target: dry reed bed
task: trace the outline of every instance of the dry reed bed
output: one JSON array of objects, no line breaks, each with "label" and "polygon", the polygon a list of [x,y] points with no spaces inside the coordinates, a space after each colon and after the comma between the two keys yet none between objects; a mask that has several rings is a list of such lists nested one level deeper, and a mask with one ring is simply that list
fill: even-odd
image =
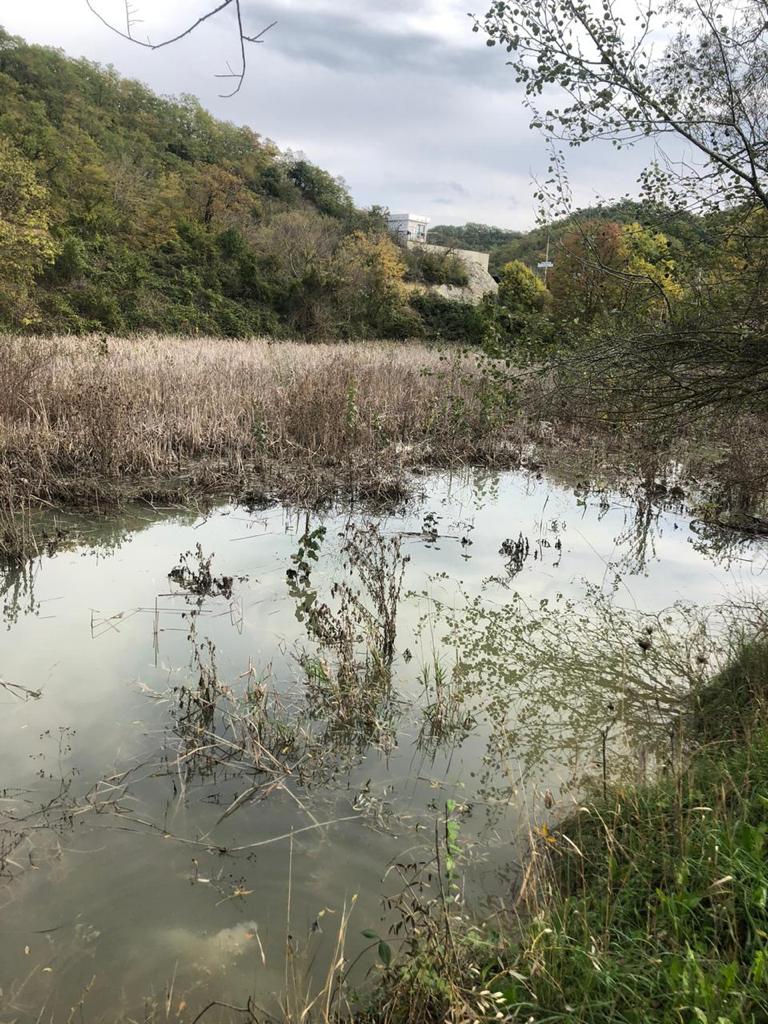
[{"label": "dry reed bed", "polygon": [[768,417],[728,414],[685,423],[644,423],[635,416],[618,429],[599,414],[588,381],[517,374],[513,382],[492,373],[473,356],[412,343],[361,342],[329,344],[146,336],[135,338],[0,338],[0,517],[35,502],[99,505],[135,496],[182,502],[205,492],[255,498],[265,493],[311,504],[343,492],[375,498],[403,495],[408,470],[418,466],[452,467],[473,464],[513,467],[532,455],[568,478],[613,480],[627,472],[650,481],[675,459],[692,477],[716,479],[724,501],[741,507],[764,492],[768,475]]},{"label": "dry reed bed", "polygon": [[473,359],[420,346],[379,343],[329,344],[148,337],[130,339],[0,338],[0,477],[4,492],[51,501],[109,496],[110,488],[127,486],[163,493],[162,481],[181,490],[205,487],[241,488],[257,481],[290,492],[293,480],[297,494],[327,484],[323,471],[331,471],[343,486],[395,478],[410,465],[514,460],[511,427],[504,428],[505,388],[485,382]]}]

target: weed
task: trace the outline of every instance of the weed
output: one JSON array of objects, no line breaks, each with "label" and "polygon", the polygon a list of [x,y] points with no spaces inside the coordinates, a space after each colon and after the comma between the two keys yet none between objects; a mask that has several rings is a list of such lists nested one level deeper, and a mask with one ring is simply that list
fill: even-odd
[{"label": "weed", "polygon": [[147,335],[137,338],[76,338],[38,339],[1,337],[0,382],[0,490],[18,512],[24,501],[101,506],[135,496],[170,497],[180,502],[199,494],[261,492],[314,504],[342,490],[373,498],[400,498],[407,491],[405,470],[418,466],[547,464],[569,476],[604,476],[611,469],[664,480],[674,473],[717,480],[711,503],[721,513],[730,505],[737,505],[741,523],[760,510],[768,477],[766,421],[755,416],[686,420],[672,437],[639,420],[618,430],[599,415],[592,395],[555,373],[511,371],[502,364],[456,350],[375,342],[333,344],[169,338]]},{"label": "weed", "polygon": [[331,604],[320,600],[311,577],[311,563],[317,561],[319,546],[325,535],[323,527],[305,531],[293,560],[295,567],[287,571],[289,589],[297,604],[297,616],[305,623],[309,637],[319,646],[319,655],[301,655],[311,711],[338,734],[346,734],[359,745],[374,742],[387,749],[394,741],[393,718],[396,699],[392,689],[392,667],[395,655],[397,612],[408,557],[403,555],[401,537],[385,538],[374,523],[347,526],[342,546],[343,568],[339,579],[330,588]]},{"label": "weed", "polygon": [[198,597],[216,596],[231,597],[235,577],[223,575],[219,577],[215,577],[212,572],[213,554],[206,557],[203,552],[202,547],[198,542],[193,553],[189,551],[180,556],[180,564],[169,571],[168,577],[189,593]]},{"label": "weed", "polygon": [[420,674],[424,703],[422,714],[423,719],[418,740],[420,747],[433,751],[437,746],[450,740],[459,741],[467,736],[475,724],[475,719],[469,710],[464,707],[464,693],[453,677],[447,673],[436,656],[431,666],[427,664],[423,666]]},{"label": "weed", "polygon": [[[454,908],[452,901],[424,893],[426,863],[399,867],[406,886],[389,904],[399,917],[393,931],[406,941],[373,997],[370,1019],[387,1024],[490,1020],[586,1024],[680,1023],[755,1024],[768,1019],[768,735],[762,723],[767,661],[764,636],[732,635],[733,659],[692,700],[695,730],[686,762],[641,785],[612,782],[589,794],[557,828],[532,823],[530,856],[517,892],[516,911],[501,920],[496,933]],[[443,844],[445,876],[455,875],[459,856],[457,823],[447,806]],[[725,694],[739,703],[740,716],[717,720]]]}]

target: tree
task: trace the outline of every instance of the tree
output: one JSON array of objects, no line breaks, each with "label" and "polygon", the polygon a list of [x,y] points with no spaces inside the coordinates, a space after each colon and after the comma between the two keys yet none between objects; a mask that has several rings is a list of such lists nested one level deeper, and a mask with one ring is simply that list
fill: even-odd
[{"label": "tree", "polygon": [[355,208],[343,179],[336,177],[302,157],[290,162],[287,175],[303,196],[321,212],[337,218],[352,214]]},{"label": "tree", "polygon": [[353,334],[372,328],[377,334],[386,335],[398,324],[405,306],[406,290],[404,279],[406,268],[401,249],[387,233],[369,234],[362,231],[355,231],[343,240],[335,256],[335,266],[339,275],[338,306],[346,321],[345,327]]},{"label": "tree", "polygon": [[[669,0],[658,7],[638,5],[635,19],[628,23],[624,6],[614,0],[494,0],[483,20],[474,26],[486,30],[489,45],[504,45],[533,112],[533,125],[576,146],[596,139],[609,140],[619,148],[643,137],[673,136],[693,149],[692,158],[676,166],[655,163],[645,175],[646,188],[684,202],[694,188],[698,202],[760,205],[768,210],[768,75],[768,7],[764,0],[691,0]],[[556,85],[567,97],[563,104],[540,111],[536,104]]]},{"label": "tree", "polygon": [[0,264],[2,271],[0,278],[0,315],[16,322],[26,323],[34,316],[27,294],[37,275],[55,259],[56,248],[49,232],[48,195],[46,188],[38,181],[33,166],[9,140],[0,137]]},{"label": "tree", "polygon": [[429,241],[434,244],[483,251],[489,251],[493,248],[511,240],[521,238],[521,232],[474,222],[470,222],[462,226],[446,225],[436,225],[429,229]]},{"label": "tree", "polygon": [[266,221],[253,235],[252,243],[264,269],[273,279],[280,294],[278,302],[281,312],[293,331],[314,336],[331,335],[334,326],[336,293],[338,289],[338,271],[334,264],[334,257],[342,237],[342,230],[338,221],[319,213],[310,206],[305,205],[300,209],[280,212]]},{"label": "tree", "polygon": [[519,260],[511,260],[502,267],[499,277],[499,288],[496,296],[488,295],[483,299],[483,305],[489,324],[486,346],[490,354],[508,356],[511,349],[515,351],[518,359],[525,361],[540,355],[542,348],[546,349],[551,340],[551,323],[548,315],[552,300],[551,294],[537,275]]},{"label": "tree", "polygon": [[[708,252],[700,252],[700,266],[691,266],[682,288],[668,251],[656,264],[649,256],[662,240],[624,236],[621,242],[631,253],[619,270],[602,258],[592,259],[591,272],[646,283],[642,290],[632,285],[629,296],[655,291],[658,301],[653,315],[627,320],[625,305],[612,306],[617,315],[590,334],[591,345],[577,374],[619,412],[629,396],[642,394],[647,407],[665,415],[734,401],[764,407],[768,398],[768,251],[763,214],[768,212],[768,9],[765,0],[664,0],[659,7],[637,4],[632,21],[620,0],[496,0],[474,27],[487,33],[489,45],[504,45],[533,115],[530,123],[550,137],[555,157],[549,179],[537,194],[567,208],[568,188],[556,146],[560,139],[573,146],[605,140],[620,148],[645,138],[674,140],[675,150],[651,163],[640,179],[647,201],[704,211],[709,231]],[[741,250],[750,245],[753,257],[747,264],[725,257],[735,237]],[[718,266],[716,296],[708,266]]]},{"label": "tree", "polygon": [[538,313],[545,311],[551,301],[551,296],[543,282],[521,260],[512,260],[503,266],[499,280],[498,302],[511,312]]},{"label": "tree", "polygon": [[628,224],[592,219],[577,224],[557,243],[550,287],[554,302],[554,311],[560,320],[576,321],[582,325],[591,322],[598,316],[621,314],[627,323],[629,317],[655,320],[668,314],[671,301],[681,297],[681,290],[674,276],[675,265],[670,256],[666,237],[663,233],[650,230],[635,222]]},{"label": "tree", "polygon": [[198,174],[198,179],[193,190],[194,201],[197,208],[196,213],[209,230],[232,228],[246,229],[254,219],[258,208],[256,198],[241,176],[234,174],[223,168],[215,165],[203,165]]}]

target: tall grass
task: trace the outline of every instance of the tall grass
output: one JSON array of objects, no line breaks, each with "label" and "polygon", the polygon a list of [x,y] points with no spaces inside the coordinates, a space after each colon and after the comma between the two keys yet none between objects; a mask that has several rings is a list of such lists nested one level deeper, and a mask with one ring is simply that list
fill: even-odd
[{"label": "tall grass", "polygon": [[768,420],[753,415],[677,426],[638,421],[620,427],[601,418],[588,381],[564,383],[556,374],[522,373],[456,349],[443,350],[419,344],[368,342],[318,344],[229,339],[68,337],[46,339],[0,336],[0,514],[7,539],[28,532],[24,509],[45,502],[96,507],[134,497],[185,502],[195,495],[215,493],[257,498],[265,494],[314,504],[341,491],[375,499],[403,495],[408,470],[417,466],[452,467],[475,463],[505,467],[542,462],[576,480],[631,472],[654,488],[665,479],[672,461],[700,475],[714,474],[719,486],[711,495],[709,518],[719,523],[727,506],[736,506],[739,522],[753,525],[754,496],[763,497],[768,479]]},{"label": "tall grass", "polygon": [[0,479],[29,496],[58,500],[109,494],[109,483],[143,482],[148,493],[163,480],[174,480],[181,486],[244,486],[257,475],[280,479],[282,488],[308,492],[327,485],[323,471],[330,470],[345,483],[384,478],[418,462],[490,461],[508,453],[509,433],[501,430],[507,397],[505,387],[483,380],[471,357],[445,356],[427,347],[378,343],[328,344],[149,337],[36,340],[0,337]]}]

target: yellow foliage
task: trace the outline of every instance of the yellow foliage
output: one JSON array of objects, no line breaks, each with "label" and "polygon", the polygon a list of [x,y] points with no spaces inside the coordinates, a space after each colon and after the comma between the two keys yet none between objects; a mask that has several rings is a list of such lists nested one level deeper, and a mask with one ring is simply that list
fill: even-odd
[{"label": "yellow foliage", "polygon": [[55,257],[55,247],[48,230],[49,226],[46,207],[47,189],[37,181],[33,167],[7,139],[0,138],[0,257],[3,267],[3,277],[18,280],[29,280]]},{"label": "yellow foliage", "polygon": [[194,202],[197,207],[196,214],[207,225],[213,225],[219,230],[234,227],[242,227],[251,221],[257,208],[257,199],[242,177],[215,165],[208,165],[198,172],[196,186],[194,190]]},{"label": "yellow foliage", "polygon": [[669,241],[665,233],[653,231],[635,222],[623,226],[622,235],[627,251],[626,271],[630,274],[645,277],[661,290],[670,302],[683,298],[683,289],[675,276],[676,264],[669,251]]},{"label": "yellow foliage", "polygon": [[540,312],[546,309],[550,303],[551,297],[546,287],[539,277],[520,260],[513,260],[504,265],[501,272],[499,284],[499,301],[510,310],[519,310],[525,312]]},{"label": "yellow foliage", "polygon": [[9,140],[0,138],[0,268],[0,313],[12,307],[23,322],[29,322],[35,316],[27,301],[28,290],[37,275],[56,258],[56,246],[49,232],[49,221],[47,207],[48,191],[37,179],[32,165]]},{"label": "yellow foliage", "polygon": [[370,235],[358,230],[346,237],[340,247],[338,257],[345,277],[351,280],[357,277],[362,273],[369,278],[371,285],[379,290],[391,292],[401,298],[406,292],[404,277],[406,266],[400,249],[388,234]]}]

